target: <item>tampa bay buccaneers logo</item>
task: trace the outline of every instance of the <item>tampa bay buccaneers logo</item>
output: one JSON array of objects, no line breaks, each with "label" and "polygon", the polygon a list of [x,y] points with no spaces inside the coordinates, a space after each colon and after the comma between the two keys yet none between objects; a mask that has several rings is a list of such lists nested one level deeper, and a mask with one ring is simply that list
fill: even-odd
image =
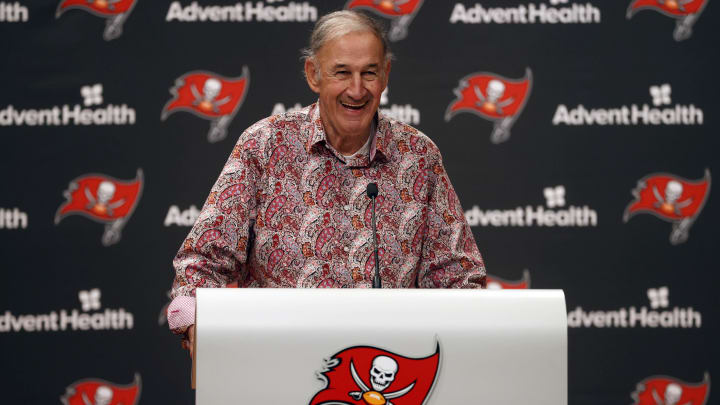
[{"label": "tampa bay buccaneers logo", "polygon": [[423,0],[349,0],[345,8],[348,9],[365,9],[373,12],[381,16],[392,19],[388,35],[388,39],[393,42],[401,40],[407,37],[408,33],[408,28],[420,8],[422,4]]},{"label": "tampa bay buccaneers logo", "polygon": [[529,270],[525,269],[523,272],[522,278],[519,280],[508,280],[495,276],[487,274],[487,289],[530,289],[530,275]]},{"label": "tampa bay buccaneers logo", "polygon": [[66,11],[72,9],[81,9],[99,17],[106,18],[106,26],[104,31],[103,38],[108,41],[119,37],[122,33],[123,29],[123,25],[137,2],[137,0],[62,0],[58,6],[56,13],[56,19]]},{"label": "tampa bay buccaneers logo", "polygon": [[646,378],[637,385],[636,390],[630,395],[634,401],[633,405],[705,405],[709,396],[710,384],[709,374],[705,373],[703,381],[696,384],[685,382],[672,377],[664,376],[654,376]]},{"label": "tampa bay buccaneers logo", "polygon": [[318,378],[326,383],[326,387],[313,397],[309,405],[421,405],[426,403],[437,378],[440,359],[440,348],[438,343],[435,353],[425,358],[409,358],[371,346],[357,346],[342,350],[326,361],[325,368],[318,373]]},{"label": "tampa bay buccaneers logo", "polygon": [[87,217],[94,221],[105,224],[105,229],[101,241],[104,246],[109,246],[118,242],[121,238],[122,230],[134,211],[140,198],[143,186],[143,170],[138,168],[135,180],[123,181],[101,174],[89,174],[81,176],[71,181],[67,189],[63,194],[67,201],[58,208],[54,221],[56,225],[66,217],[72,215],[79,215]]},{"label": "tampa bay buccaneers logo", "polygon": [[525,77],[516,80],[510,79],[491,73],[483,72],[469,75],[460,80],[459,87],[454,90],[457,99],[450,104],[446,112],[445,120],[449,121],[455,114],[462,112],[470,112],[495,123],[491,137],[491,141],[496,144],[509,140],[511,127],[520,115],[530,94],[532,83],[532,71],[527,67]]},{"label": "tampa bay buccaneers logo", "polygon": [[60,399],[63,404],[68,405],[137,405],[140,395],[140,375],[136,373],[133,383],[126,385],[119,385],[98,379],[85,379],[74,383],[67,387],[66,392]]},{"label": "tampa bay buccaneers logo", "polygon": [[656,11],[676,20],[676,25],[673,36],[676,41],[681,41],[689,38],[692,34],[692,28],[709,0],[633,0],[629,6],[627,12],[627,19],[632,18],[638,11],[647,9]]},{"label": "tampa bay buccaneers logo", "polygon": [[662,219],[673,223],[670,241],[673,245],[685,242],[689,235],[689,230],[699,215],[708,197],[710,188],[710,172],[706,169],[704,178],[696,181],[692,181],[670,174],[661,173],[648,175],[640,180],[632,193],[635,198],[627,207],[624,214],[624,223],[635,215],[643,213],[651,214]]},{"label": "tampa bay buccaneers logo", "polygon": [[225,139],[228,127],[244,100],[249,83],[249,69],[244,65],[241,77],[233,78],[228,78],[212,73],[204,71],[195,71],[187,73],[177,79],[174,87],[169,90],[174,97],[166,103],[161,115],[163,121],[171,114],[177,111],[184,111],[189,112],[197,116],[211,121],[208,137],[209,142],[217,142]]}]

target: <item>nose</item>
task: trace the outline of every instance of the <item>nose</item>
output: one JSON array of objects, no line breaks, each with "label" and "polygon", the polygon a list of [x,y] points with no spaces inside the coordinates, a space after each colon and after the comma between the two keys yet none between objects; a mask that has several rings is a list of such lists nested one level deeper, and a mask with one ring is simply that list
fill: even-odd
[{"label": "nose", "polygon": [[355,100],[359,100],[363,98],[365,94],[366,90],[361,76],[358,72],[352,75],[352,76],[346,90],[346,94],[351,98]]}]

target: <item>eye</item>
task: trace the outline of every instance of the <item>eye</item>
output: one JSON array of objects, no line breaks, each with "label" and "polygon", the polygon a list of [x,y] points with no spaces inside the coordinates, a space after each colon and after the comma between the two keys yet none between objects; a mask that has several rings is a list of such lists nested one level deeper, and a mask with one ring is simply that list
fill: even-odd
[{"label": "eye", "polygon": [[338,78],[343,79],[349,77],[350,73],[349,71],[344,70],[340,70],[335,72],[335,76]]},{"label": "eye", "polygon": [[364,79],[369,80],[375,80],[377,77],[377,73],[373,71],[366,71],[362,73]]}]

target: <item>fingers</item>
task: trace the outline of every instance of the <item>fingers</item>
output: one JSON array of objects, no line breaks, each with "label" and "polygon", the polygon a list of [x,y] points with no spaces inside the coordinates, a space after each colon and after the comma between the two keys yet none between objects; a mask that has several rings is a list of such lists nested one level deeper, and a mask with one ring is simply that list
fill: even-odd
[{"label": "fingers", "polygon": [[186,337],[182,339],[181,345],[183,349],[188,350],[192,359],[194,352],[195,327],[192,325],[186,330]]}]

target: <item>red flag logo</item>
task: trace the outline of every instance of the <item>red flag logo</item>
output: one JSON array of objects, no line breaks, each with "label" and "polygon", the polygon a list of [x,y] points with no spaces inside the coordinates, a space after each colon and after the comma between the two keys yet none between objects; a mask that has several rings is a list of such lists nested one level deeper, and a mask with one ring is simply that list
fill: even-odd
[{"label": "red flag logo", "polygon": [[630,395],[634,401],[633,405],[669,405],[673,404],[684,405],[702,405],[706,404],[709,394],[710,385],[709,374],[705,373],[704,379],[701,383],[695,384],[687,383],[672,377],[662,376],[653,376],[645,379],[638,384],[636,390]]},{"label": "red flag logo", "polygon": [[56,11],[56,19],[66,11],[72,9],[81,9],[99,17],[106,18],[106,27],[103,35],[105,40],[111,40],[117,38],[122,34],[123,24],[136,4],[138,0],[62,0],[59,4]]},{"label": "red flag logo", "polygon": [[87,379],[76,382],[67,387],[66,392],[60,399],[63,404],[68,405],[86,405],[95,404],[118,405],[136,405],[140,395],[140,375],[136,373],[133,383],[126,385],[119,385],[98,379]]},{"label": "red flag logo", "polygon": [[392,19],[390,28],[388,32],[388,39],[393,42],[401,40],[407,37],[408,31],[408,27],[421,7],[423,0],[349,0],[344,9],[365,9],[384,17]]},{"label": "red flag logo", "polygon": [[495,276],[487,275],[487,289],[530,289],[530,275],[527,269],[523,271],[523,277],[519,280],[513,281],[509,281]]},{"label": "red flag logo", "polygon": [[387,404],[392,400],[393,405],[420,405],[425,403],[434,385],[438,373],[440,358],[439,343],[434,354],[424,358],[409,358],[371,346],[357,346],[340,351],[327,361],[325,369],[318,373],[318,377],[326,383],[326,387],[315,395],[309,405],[338,404],[354,405]]},{"label": "red flag logo", "polygon": [[102,17],[112,16],[128,12],[132,9],[136,2],[136,0],[63,0],[59,5],[57,10],[60,14],[69,9],[81,9]]},{"label": "red flag logo", "polygon": [[120,232],[133,212],[140,198],[143,186],[143,174],[142,169],[138,169],[136,179],[129,181],[122,181],[102,174],[90,174],[81,176],[71,181],[67,189],[63,194],[67,201],[58,208],[55,218],[56,225],[68,215],[81,215],[106,225],[106,229],[102,240],[105,247],[120,241]]},{"label": "red flag logo", "polygon": [[491,73],[482,72],[469,75],[460,80],[459,85],[454,91],[457,99],[450,104],[446,112],[445,120],[449,121],[455,114],[462,112],[469,112],[496,123],[491,139],[495,143],[499,143],[508,139],[510,135],[510,128],[522,111],[529,97],[532,85],[532,71],[528,68],[524,77],[516,80],[510,79]]},{"label": "red flag logo", "polygon": [[246,94],[249,82],[249,69],[244,65],[242,76],[235,78],[227,78],[213,73],[202,71],[195,71],[187,73],[177,79],[174,87],[169,90],[174,97],[167,102],[162,112],[161,119],[165,120],[169,115],[177,111],[185,111],[212,121],[208,137],[210,142],[216,142],[225,138],[227,127],[242,104]]},{"label": "red flag logo", "polygon": [[674,32],[674,40],[681,41],[690,37],[692,33],[692,27],[701,14],[708,0],[633,0],[630,4],[627,11],[626,16],[629,20],[637,12],[643,10],[654,10],[669,17],[676,19],[676,28]]},{"label": "red flag logo", "polygon": [[630,16],[636,12],[645,9],[651,9],[672,17],[680,17],[701,12],[707,2],[706,0],[634,0],[630,5],[628,11]]},{"label": "red flag logo", "polygon": [[700,213],[708,197],[710,188],[710,171],[706,170],[704,179],[692,181],[670,174],[661,173],[649,175],[640,180],[632,193],[635,198],[627,207],[624,214],[624,223],[637,214],[647,213],[673,223],[673,232],[670,239],[673,244],[681,243],[687,240],[689,228]]},{"label": "red flag logo", "polygon": [[422,0],[351,0],[346,7],[347,9],[362,8],[369,9],[382,15],[390,17],[396,17],[414,14],[420,7]]}]

